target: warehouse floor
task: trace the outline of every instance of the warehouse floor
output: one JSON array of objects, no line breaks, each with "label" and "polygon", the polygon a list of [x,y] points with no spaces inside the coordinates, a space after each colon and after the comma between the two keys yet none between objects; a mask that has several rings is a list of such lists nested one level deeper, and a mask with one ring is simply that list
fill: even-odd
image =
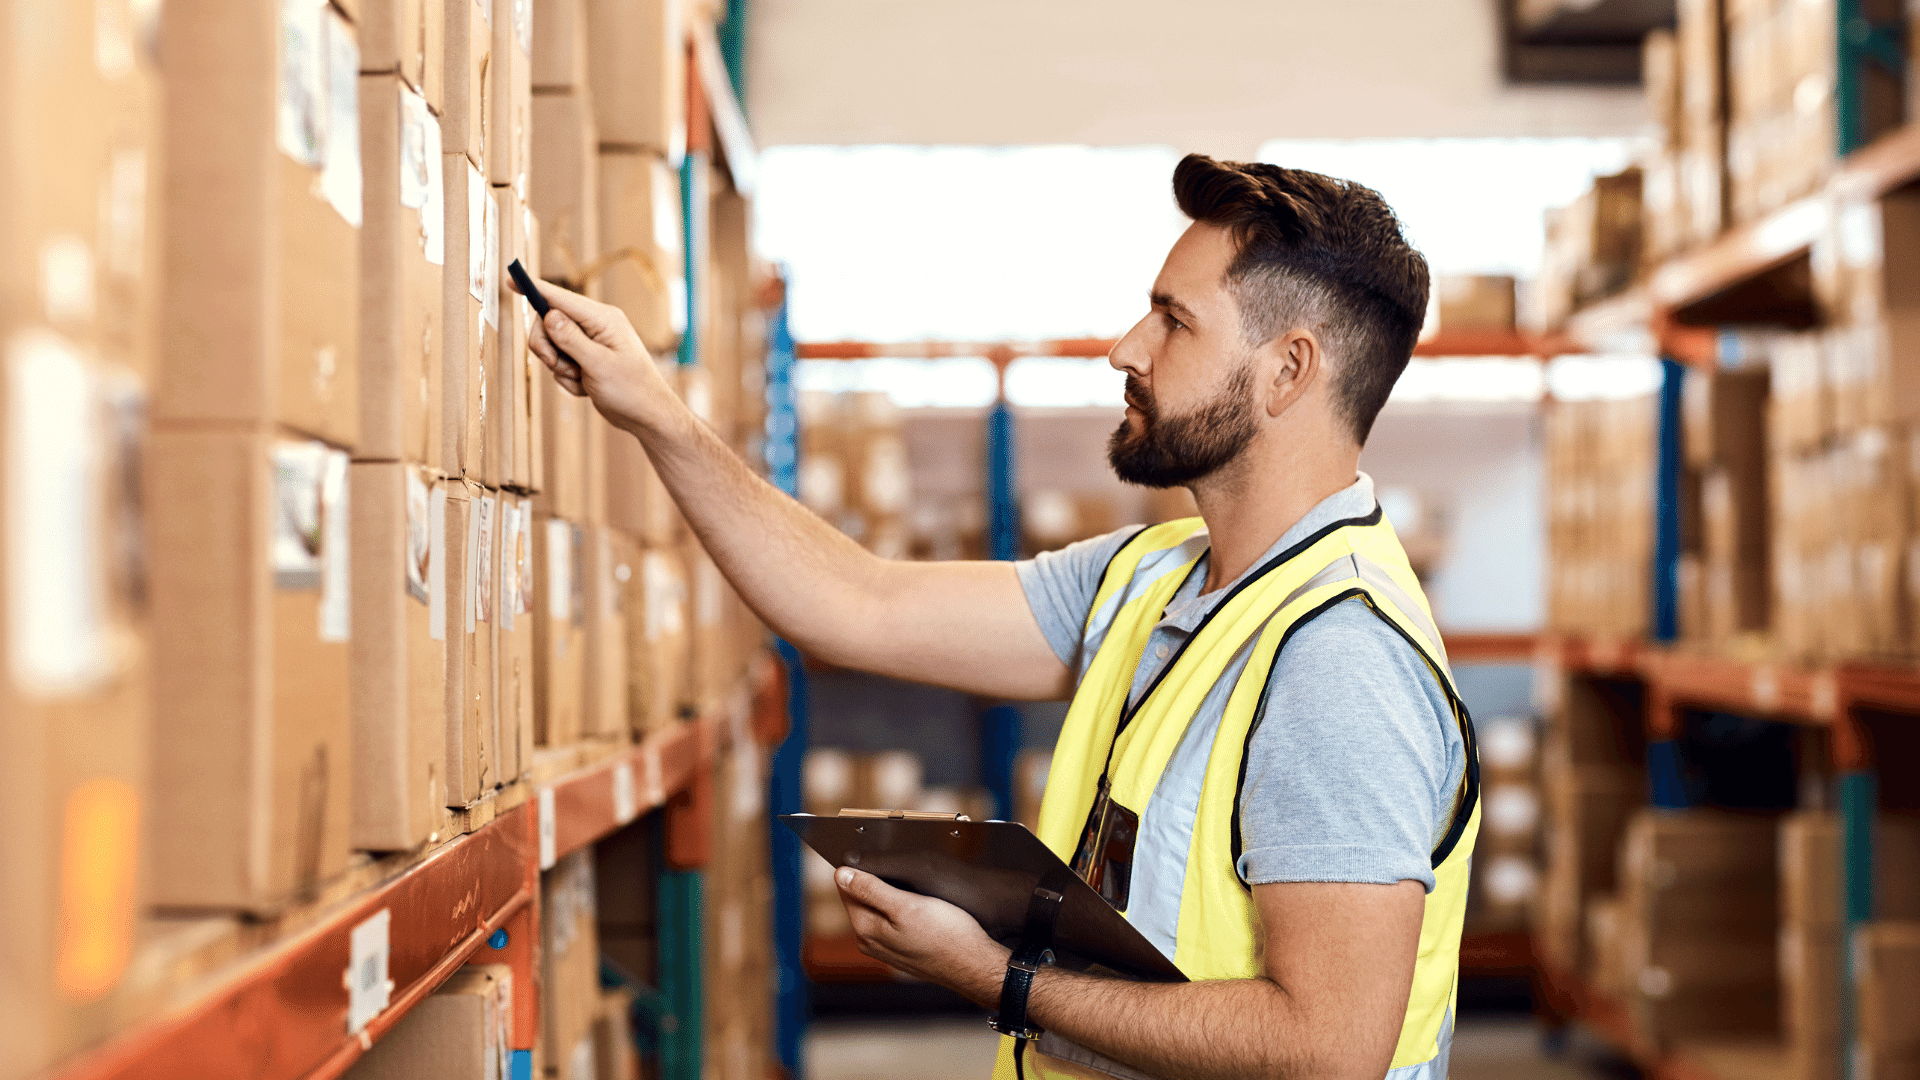
[{"label": "warehouse floor", "polygon": [[[996,1038],[978,1020],[907,1018],[883,1020],[837,1018],[815,1022],[807,1041],[805,1075],[812,1080],[986,1080],[991,1074]],[[1505,1018],[1464,1020],[1454,1036],[1450,1080],[1621,1080],[1638,1075],[1632,1068],[1577,1032],[1567,1052],[1558,1058],[1543,1055],[1538,1030],[1528,1018]]]}]

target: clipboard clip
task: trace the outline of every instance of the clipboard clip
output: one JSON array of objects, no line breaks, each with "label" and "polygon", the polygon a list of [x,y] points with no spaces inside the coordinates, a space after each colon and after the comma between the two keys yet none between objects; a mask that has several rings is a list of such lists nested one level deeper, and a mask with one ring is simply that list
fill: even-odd
[{"label": "clipboard clip", "polygon": [[836,816],[843,817],[919,821],[951,821],[966,822],[971,820],[967,815],[956,813],[942,813],[881,809],[868,809],[842,808]]}]

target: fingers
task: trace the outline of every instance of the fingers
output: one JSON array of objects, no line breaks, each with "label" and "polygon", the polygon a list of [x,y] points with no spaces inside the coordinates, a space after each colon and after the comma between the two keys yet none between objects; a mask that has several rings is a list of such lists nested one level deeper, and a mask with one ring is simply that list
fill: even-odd
[{"label": "fingers", "polygon": [[869,908],[891,921],[892,912],[898,907],[903,895],[901,891],[890,886],[874,875],[848,867],[842,867],[836,873],[836,880],[844,896]]},{"label": "fingers", "polygon": [[548,313],[543,322],[542,329],[551,346],[577,363],[591,363],[601,358],[609,350],[591,337],[589,331],[563,312],[556,308]]},{"label": "fingers", "polygon": [[[608,307],[572,291],[543,280],[539,283],[539,287],[553,309],[563,313],[580,327],[588,336],[597,337],[609,328]],[[548,318],[553,318],[550,311]]]}]

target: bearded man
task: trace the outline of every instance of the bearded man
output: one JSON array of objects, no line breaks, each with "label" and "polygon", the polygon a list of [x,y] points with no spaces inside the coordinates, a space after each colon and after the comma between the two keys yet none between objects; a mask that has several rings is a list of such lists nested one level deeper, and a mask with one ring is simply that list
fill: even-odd
[{"label": "bearded man", "polygon": [[1174,197],[1193,222],[1172,248],[1150,291],[1150,312],[1113,348],[1110,363],[1126,374],[1126,415],[1108,447],[1111,466],[1127,483],[1190,489],[1201,517],[1120,531],[1022,562],[895,562],[877,558],[759,478],[671,394],[622,313],[558,289],[532,345],[563,385],[638,439],[718,567],[764,622],[801,648],[837,665],[1008,699],[1072,698],[1045,792],[1039,835],[1192,980],[1181,984],[1141,983],[1046,967],[1028,972],[960,909],[845,867],[836,877],[863,950],[898,969],[1002,1010],[1003,1046],[995,1077],[1436,1078],[1446,1075],[1468,864],[1479,821],[1475,743],[1426,600],[1357,460],[1374,420],[1411,355],[1428,299],[1428,269],[1377,192],[1306,171],[1188,156],[1174,171]]}]

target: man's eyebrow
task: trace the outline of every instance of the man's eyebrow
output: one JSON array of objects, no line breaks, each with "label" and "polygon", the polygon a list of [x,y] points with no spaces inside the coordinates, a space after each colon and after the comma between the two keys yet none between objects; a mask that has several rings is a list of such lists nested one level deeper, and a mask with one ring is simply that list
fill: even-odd
[{"label": "man's eyebrow", "polygon": [[1156,292],[1150,294],[1150,301],[1154,306],[1166,308],[1177,313],[1186,321],[1195,321],[1192,310],[1168,293]]}]

